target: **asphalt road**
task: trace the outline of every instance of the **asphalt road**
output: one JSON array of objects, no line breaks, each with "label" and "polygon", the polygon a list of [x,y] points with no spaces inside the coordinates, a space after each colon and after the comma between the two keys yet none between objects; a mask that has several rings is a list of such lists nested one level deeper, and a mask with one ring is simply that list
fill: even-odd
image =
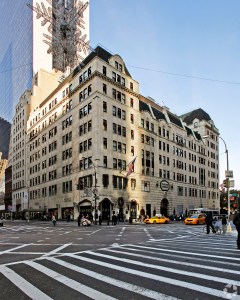
[{"label": "asphalt road", "polygon": [[204,234],[201,226],[187,226],[178,221],[171,224],[151,225],[140,224],[132,225],[121,223],[115,226],[99,225],[87,227],[78,227],[76,223],[58,222],[55,228],[51,222],[4,222],[4,227],[0,227],[0,300],[43,299],[94,299],[98,300],[123,299],[234,299],[240,299],[240,250],[236,250],[236,231],[225,235]]}]

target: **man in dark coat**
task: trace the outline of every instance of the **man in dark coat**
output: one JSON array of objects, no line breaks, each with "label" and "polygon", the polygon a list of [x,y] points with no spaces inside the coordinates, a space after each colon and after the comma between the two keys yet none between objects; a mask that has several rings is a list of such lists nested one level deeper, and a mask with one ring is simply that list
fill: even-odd
[{"label": "man in dark coat", "polygon": [[236,229],[238,233],[237,242],[237,246],[239,250],[240,248],[240,210],[236,215],[233,221],[233,223],[236,227]]},{"label": "man in dark coat", "polygon": [[210,227],[212,228],[212,232],[214,233],[216,233],[215,230],[215,229],[213,225],[213,219],[211,214],[207,214],[205,218],[205,222],[207,226],[207,234],[211,233],[210,232]]}]

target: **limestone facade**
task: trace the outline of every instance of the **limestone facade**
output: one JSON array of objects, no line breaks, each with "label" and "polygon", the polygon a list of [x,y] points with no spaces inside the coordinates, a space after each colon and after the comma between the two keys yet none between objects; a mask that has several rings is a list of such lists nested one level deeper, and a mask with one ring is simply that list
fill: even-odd
[{"label": "limestone facade", "polygon": [[[115,212],[121,219],[136,218],[140,214],[152,215],[157,212],[167,215],[175,213],[183,213],[193,207],[219,207],[218,176],[218,131],[208,114],[200,109],[180,117],[174,114],[166,107],[158,105],[152,98],[139,95],[139,83],[131,77],[120,55],[112,55],[98,46],[70,76],[63,81],[53,92],[32,111],[27,122],[27,180],[30,210],[37,210],[56,215],[60,218],[76,218],[80,214],[94,215],[95,207],[105,220]],[[127,176],[130,164],[135,159],[133,172]]]}]

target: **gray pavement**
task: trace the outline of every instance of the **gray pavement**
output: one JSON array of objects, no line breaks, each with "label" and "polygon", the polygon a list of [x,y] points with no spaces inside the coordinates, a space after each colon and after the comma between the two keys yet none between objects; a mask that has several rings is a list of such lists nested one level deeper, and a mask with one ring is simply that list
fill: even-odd
[{"label": "gray pavement", "polygon": [[137,224],[133,225],[122,223],[116,226],[98,225],[87,227],[78,227],[76,222],[59,222],[55,228],[50,222],[26,222],[5,222],[4,228],[0,228],[0,299],[92,299],[211,299],[240,299],[240,251],[236,249],[236,231],[234,230],[229,234],[224,235],[204,234],[201,226],[189,226],[176,222],[172,224],[154,225]]}]

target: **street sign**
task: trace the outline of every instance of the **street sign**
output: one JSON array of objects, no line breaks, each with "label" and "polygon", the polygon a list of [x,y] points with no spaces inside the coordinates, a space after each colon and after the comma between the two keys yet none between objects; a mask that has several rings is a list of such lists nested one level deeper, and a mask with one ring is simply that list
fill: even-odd
[{"label": "street sign", "polygon": [[226,170],[225,173],[225,177],[229,178],[233,178],[233,171],[231,170]]},{"label": "street sign", "polygon": [[234,180],[229,180],[229,186],[230,188],[234,188]]},{"label": "street sign", "polygon": [[162,180],[160,183],[160,187],[162,191],[168,191],[170,187],[170,185],[168,181],[166,180]]}]

